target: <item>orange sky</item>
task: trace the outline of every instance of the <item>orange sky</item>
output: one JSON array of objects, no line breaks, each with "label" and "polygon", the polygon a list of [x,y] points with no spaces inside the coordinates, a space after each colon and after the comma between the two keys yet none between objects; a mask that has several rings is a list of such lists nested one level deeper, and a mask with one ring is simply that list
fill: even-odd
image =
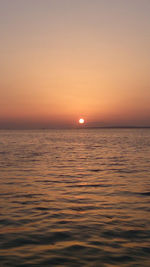
[{"label": "orange sky", "polygon": [[128,0],[124,1],[116,0],[75,0],[42,0],[26,0],[0,0],[0,33],[1,37],[0,50],[1,54],[0,69],[0,128],[7,127],[35,127],[70,126],[75,125],[80,117],[84,117],[87,123],[103,126],[150,126],[150,78],[149,74],[150,64],[150,0]]}]

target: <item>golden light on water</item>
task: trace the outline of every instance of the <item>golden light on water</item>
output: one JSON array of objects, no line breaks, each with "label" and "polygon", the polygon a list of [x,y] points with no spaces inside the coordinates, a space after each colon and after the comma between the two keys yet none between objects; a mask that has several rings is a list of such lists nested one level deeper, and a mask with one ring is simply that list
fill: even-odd
[{"label": "golden light on water", "polygon": [[83,118],[80,118],[79,120],[79,124],[84,124],[84,122],[85,122]]}]

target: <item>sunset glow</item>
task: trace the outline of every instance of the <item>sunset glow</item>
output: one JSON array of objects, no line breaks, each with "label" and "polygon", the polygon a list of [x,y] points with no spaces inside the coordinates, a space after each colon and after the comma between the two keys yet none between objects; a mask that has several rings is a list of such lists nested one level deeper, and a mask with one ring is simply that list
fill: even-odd
[{"label": "sunset glow", "polygon": [[80,124],[84,124],[84,119],[82,118],[80,118],[79,121]]},{"label": "sunset glow", "polygon": [[150,78],[149,73],[150,51],[150,40],[149,36],[150,22],[150,1],[145,0],[139,1],[121,1],[117,0],[97,1],[86,0],[80,1],[69,0],[47,1],[35,1],[1,0],[0,5],[0,30],[1,38],[0,49],[1,53],[0,70],[0,128],[29,127],[71,127],[76,125],[77,118],[82,114],[90,121],[97,126],[150,126]]},{"label": "sunset glow", "polygon": [[1,228],[0,251],[0,266],[45,266],[131,266],[150,266],[150,224],[149,207],[150,185],[149,175],[150,171],[150,12],[150,0],[0,0],[0,199],[1,207],[0,220]]}]

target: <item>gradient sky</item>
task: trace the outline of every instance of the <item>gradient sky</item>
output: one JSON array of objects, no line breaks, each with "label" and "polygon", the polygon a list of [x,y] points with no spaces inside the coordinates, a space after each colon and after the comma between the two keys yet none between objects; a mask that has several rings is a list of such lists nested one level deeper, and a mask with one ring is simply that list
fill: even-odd
[{"label": "gradient sky", "polygon": [[105,126],[121,125],[144,126],[150,126],[150,6],[150,0],[0,0],[0,53],[1,57],[0,64],[0,128],[7,127],[43,127],[75,125],[80,117],[84,117],[87,123]]}]

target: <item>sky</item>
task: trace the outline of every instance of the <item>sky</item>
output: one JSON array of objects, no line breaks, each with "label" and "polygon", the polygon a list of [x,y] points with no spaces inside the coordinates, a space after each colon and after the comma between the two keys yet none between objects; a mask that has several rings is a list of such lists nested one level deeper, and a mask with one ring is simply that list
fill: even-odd
[{"label": "sky", "polygon": [[0,108],[0,128],[49,127],[75,127],[80,117],[84,118],[87,125],[98,126],[150,126],[150,77],[149,73],[150,67],[150,0],[0,0]]}]

